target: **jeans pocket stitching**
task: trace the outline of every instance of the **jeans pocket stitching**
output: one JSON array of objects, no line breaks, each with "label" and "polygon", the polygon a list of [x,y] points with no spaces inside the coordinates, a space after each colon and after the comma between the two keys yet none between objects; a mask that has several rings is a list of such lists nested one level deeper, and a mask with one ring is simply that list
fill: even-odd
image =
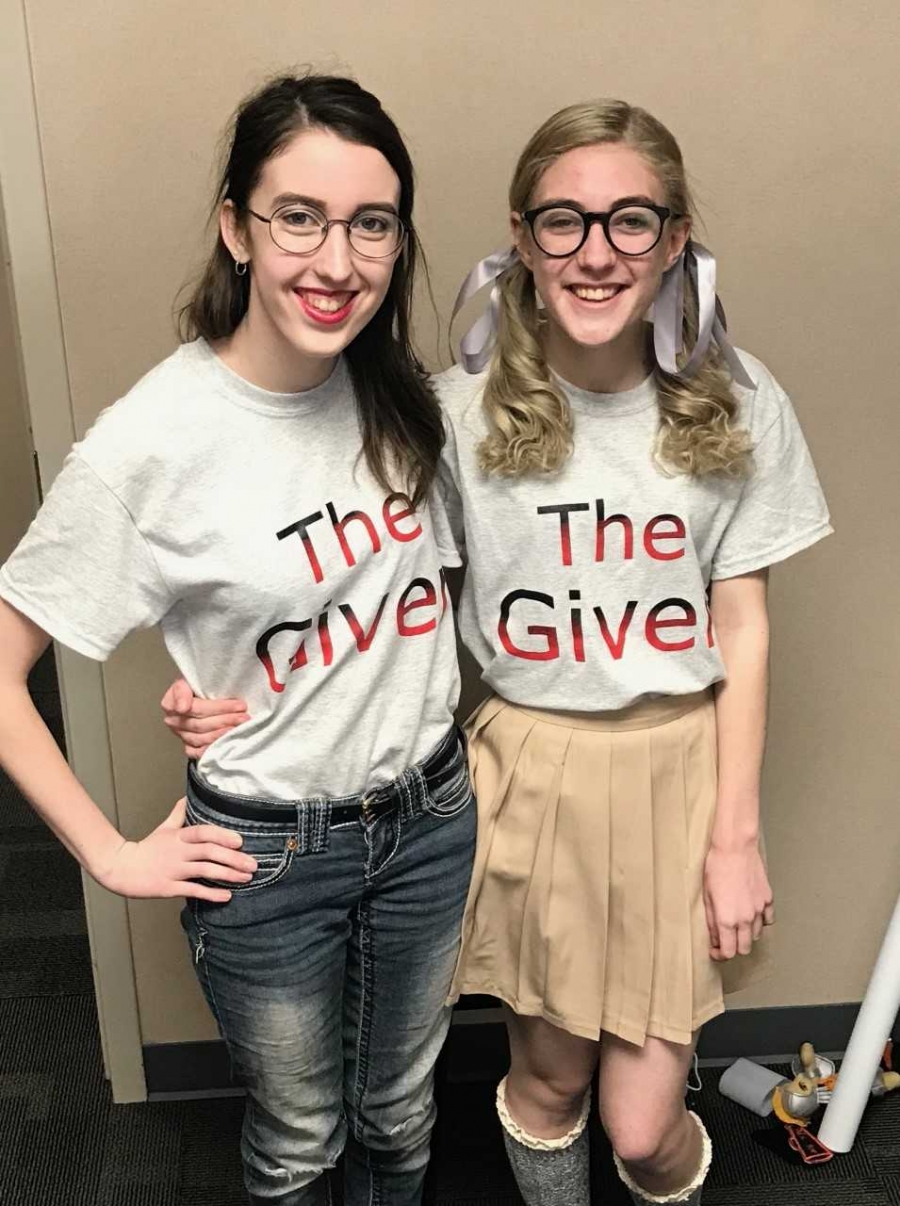
[{"label": "jeans pocket stitching", "polygon": [[425,811],[430,815],[440,819],[451,819],[462,813],[472,802],[475,797],[466,771],[465,779],[449,794],[447,801],[437,801],[429,788],[426,793]]},{"label": "jeans pocket stitching", "polygon": [[234,894],[242,896],[272,886],[283,878],[291,868],[296,850],[286,846],[279,862],[271,868],[264,869],[271,872],[264,878],[244,884],[227,881],[205,881],[230,890]]}]

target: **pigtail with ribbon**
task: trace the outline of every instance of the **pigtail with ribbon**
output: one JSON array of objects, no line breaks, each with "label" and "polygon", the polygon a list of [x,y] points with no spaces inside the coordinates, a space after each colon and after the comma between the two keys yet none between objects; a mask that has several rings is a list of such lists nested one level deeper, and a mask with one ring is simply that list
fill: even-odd
[{"label": "pigtail with ribbon", "polygon": [[[658,365],[665,372],[682,380],[692,377],[703,362],[712,341],[716,343],[736,382],[751,389],[756,385],[749,376],[727,337],[724,310],[716,293],[716,262],[711,252],[697,241],[689,240],[678,259],[665,273],[652,309],[655,354]],[[676,357],[683,350],[684,284],[686,275],[691,280],[698,305],[698,328],[696,341],[686,362],[679,367]]]},{"label": "pigtail with ribbon", "polygon": [[469,329],[460,341],[460,360],[467,373],[474,374],[482,371],[488,363],[493,349],[499,324],[499,307],[500,301],[499,278],[520,260],[516,248],[507,248],[493,253],[478,263],[467,276],[460,287],[451,315],[451,323],[467,301],[488,284],[492,285],[486,310]]}]

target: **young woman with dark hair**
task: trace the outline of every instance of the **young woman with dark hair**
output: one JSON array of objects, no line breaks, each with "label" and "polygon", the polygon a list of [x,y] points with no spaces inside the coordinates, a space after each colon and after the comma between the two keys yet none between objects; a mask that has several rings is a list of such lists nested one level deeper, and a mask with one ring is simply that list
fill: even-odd
[{"label": "young woman with dark hair", "polygon": [[[452,720],[458,692],[455,640],[442,570],[459,560],[429,496],[443,439],[438,407],[410,344],[409,316],[416,257],[412,167],[400,134],[375,97],[348,79],[313,75],[277,79],[249,99],[237,113],[216,199],[217,245],[182,318],[185,343],[104,413],[69,456],[33,525],[0,574],[0,762],[88,873],[112,891],[132,897],[187,897],[182,916],[197,973],[248,1097],[241,1151],[251,1203],[318,1206],[330,1200],[326,1174],[345,1147],[347,1205],[413,1206],[420,1201],[434,1115],[432,1070],[450,1018],[445,1002],[454,964],[474,844],[474,813],[462,742]],[[159,827],[141,841],[125,840],[76,781],[27,697],[27,673],[51,638],[102,662],[130,631],[158,624],[179,670],[206,696],[243,694],[253,718],[225,735],[189,768],[187,794]]]}]

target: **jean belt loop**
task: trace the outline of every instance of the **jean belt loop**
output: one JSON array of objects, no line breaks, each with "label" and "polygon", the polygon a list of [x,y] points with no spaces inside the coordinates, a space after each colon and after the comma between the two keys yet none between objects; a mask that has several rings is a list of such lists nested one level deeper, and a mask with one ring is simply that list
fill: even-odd
[{"label": "jean belt loop", "polygon": [[395,780],[394,788],[398,801],[398,815],[401,820],[409,820],[414,814],[414,768],[407,768]]},{"label": "jean belt loop", "polygon": [[425,777],[419,765],[409,767],[407,788],[410,816],[418,814],[424,810],[427,798],[427,786]]},{"label": "jean belt loop", "polygon": [[308,852],[309,827],[308,814],[308,805],[304,802],[298,802],[296,806],[296,829],[297,853],[301,855]]},{"label": "jean belt loop", "polygon": [[307,820],[309,851],[314,854],[324,852],[328,847],[332,805],[330,800],[324,797],[315,797],[308,802],[307,813]]}]

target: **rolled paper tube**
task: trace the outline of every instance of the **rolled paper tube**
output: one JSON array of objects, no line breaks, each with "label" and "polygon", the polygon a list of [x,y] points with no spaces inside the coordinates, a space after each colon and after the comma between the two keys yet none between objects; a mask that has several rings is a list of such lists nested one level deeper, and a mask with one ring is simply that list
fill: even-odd
[{"label": "rolled paper tube", "polygon": [[784,1077],[757,1063],[742,1057],[735,1061],[722,1075],[719,1082],[719,1091],[725,1096],[762,1117],[767,1117],[773,1110],[772,1097],[774,1088],[787,1082]]},{"label": "rolled paper tube", "polygon": [[818,1134],[822,1143],[834,1152],[848,1152],[852,1147],[862,1115],[869,1098],[887,1038],[900,1008],[900,898],[898,898],[842,1063],[833,1094],[825,1112]]}]

